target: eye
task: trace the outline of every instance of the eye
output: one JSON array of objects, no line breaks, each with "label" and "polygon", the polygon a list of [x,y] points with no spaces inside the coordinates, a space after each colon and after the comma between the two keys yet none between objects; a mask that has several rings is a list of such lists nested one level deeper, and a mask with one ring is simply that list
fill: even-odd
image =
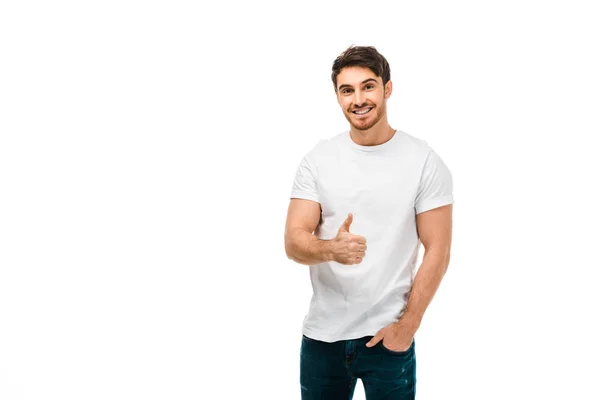
[{"label": "eye", "polygon": [[367,85],[366,86],[367,89],[375,87],[371,84],[369,84]]}]

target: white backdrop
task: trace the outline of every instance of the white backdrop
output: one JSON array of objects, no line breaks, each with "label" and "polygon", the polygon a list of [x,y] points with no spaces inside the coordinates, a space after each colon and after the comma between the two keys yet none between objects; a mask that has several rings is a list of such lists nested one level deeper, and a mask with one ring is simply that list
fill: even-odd
[{"label": "white backdrop", "polygon": [[[599,399],[598,376],[599,255],[598,158],[600,78],[598,9],[594,1],[519,1],[391,2],[231,2],[218,5],[188,1],[2,2],[0,9],[0,398],[4,400],[62,399],[300,399],[299,370],[300,328],[312,294],[307,267],[286,259],[283,235],[292,182],[299,160],[318,142],[349,127],[336,101],[329,73],[334,58],[351,44],[375,46],[390,62],[394,90],[387,107],[391,126],[425,140],[441,155],[453,174],[455,191],[453,247],[450,267],[416,335],[418,399]],[[360,381],[354,399],[365,399]]]}]

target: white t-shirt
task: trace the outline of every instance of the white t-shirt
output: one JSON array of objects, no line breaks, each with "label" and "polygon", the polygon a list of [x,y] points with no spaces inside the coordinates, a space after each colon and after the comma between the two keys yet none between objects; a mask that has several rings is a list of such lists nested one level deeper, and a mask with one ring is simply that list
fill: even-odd
[{"label": "white t-shirt", "polygon": [[365,236],[367,243],[366,255],[360,264],[346,265],[331,261],[308,266],[313,290],[309,310],[303,322],[302,333],[308,337],[327,342],[352,339],[375,334],[383,327],[398,320],[404,311],[413,281],[420,242],[417,231],[416,214],[445,205],[453,203],[453,185],[451,173],[440,157],[422,140],[397,130],[392,138],[383,144],[372,146],[363,146],[352,141],[349,130],[326,140],[322,140],[301,159],[292,187],[291,198],[307,199],[320,203],[322,212],[321,220],[314,234],[323,240],[333,239],[349,213],[354,214],[349,233]]}]

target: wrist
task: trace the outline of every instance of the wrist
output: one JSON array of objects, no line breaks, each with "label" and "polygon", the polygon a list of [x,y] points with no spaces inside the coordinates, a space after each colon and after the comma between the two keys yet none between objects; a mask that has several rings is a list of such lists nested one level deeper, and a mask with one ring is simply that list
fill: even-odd
[{"label": "wrist", "polygon": [[400,326],[413,332],[416,332],[420,326],[421,322],[421,318],[412,314],[404,313],[396,323]]},{"label": "wrist", "polygon": [[334,241],[330,240],[321,240],[321,252],[323,260],[327,262],[330,261],[334,261],[334,254],[332,246]]}]

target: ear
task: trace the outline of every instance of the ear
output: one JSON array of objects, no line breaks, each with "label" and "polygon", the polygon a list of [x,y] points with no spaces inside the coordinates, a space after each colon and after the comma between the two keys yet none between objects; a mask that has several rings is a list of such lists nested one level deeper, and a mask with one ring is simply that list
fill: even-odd
[{"label": "ear", "polygon": [[392,85],[392,81],[390,80],[386,83],[385,87],[384,92],[385,93],[384,98],[387,99],[391,96],[392,90],[393,89]]}]

